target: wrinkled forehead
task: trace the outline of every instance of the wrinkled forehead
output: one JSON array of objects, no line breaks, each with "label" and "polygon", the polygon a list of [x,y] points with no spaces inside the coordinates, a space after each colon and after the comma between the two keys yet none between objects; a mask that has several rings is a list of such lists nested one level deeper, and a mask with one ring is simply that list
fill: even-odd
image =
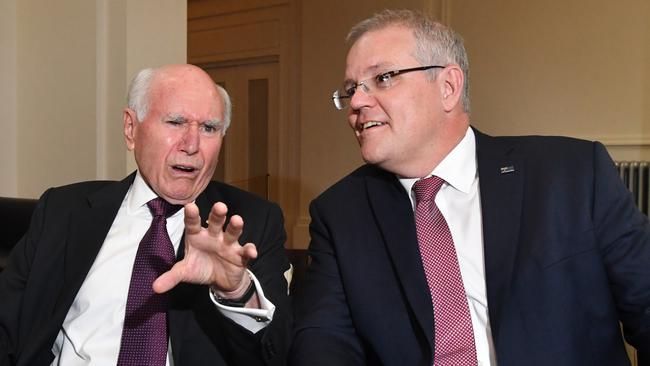
[{"label": "wrinkled forehead", "polygon": [[417,66],[417,61],[414,56],[415,48],[415,38],[412,30],[403,26],[392,25],[380,29],[367,32],[354,42],[347,55],[345,77],[346,80],[357,80],[368,77],[375,74],[398,68]]},{"label": "wrinkled forehead", "polygon": [[150,92],[150,107],[152,111],[156,111],[160,116],[170,116],[181,117],[190,121],[200,121],[219,120],[223,119],[223,102],[220,95],[211,80],[205,81],[195,80],[191,78],[185,79],[178,77],[173,77],[160,80],[156,82],[152,83],[152,89]]}]

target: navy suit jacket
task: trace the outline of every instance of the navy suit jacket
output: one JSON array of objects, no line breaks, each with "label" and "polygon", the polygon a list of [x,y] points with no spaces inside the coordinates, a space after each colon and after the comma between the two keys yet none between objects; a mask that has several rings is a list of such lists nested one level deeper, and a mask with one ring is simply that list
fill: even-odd
[{"label": "navy suit jacket", "polygon": [[[630,194],[620,181],[609,155],[601,144],[560,137],[490,137],[476,131],[478,171],[483,225],[484,250],[489,317],[498,366],[629,365],[619,326],[622,321],[627,339],[647,359],[650,348],[650,222],[635,207]],[[433,309],[419,253],[412,209],[408,196],[394,175],[367,164],[341,180],[312,202],[310,209],[312,219],[310,253],[312,260],[303,290],[296,300],[296,325],[291,356],[294,365],[432,365],[435,346]],[[503,174],[500,167],[514,166],[514,172]]]},{"label": "navy suit jacket", "polygon": [[[53,359],[52,346],[64,319],[95,258],[99,251],[135,175],[133,174],[120,182],[86,182],[48,190],[41,198],[34,213],[29,230],[12,252],[7,266],[0,276],[0,365],[49,365]],[[246,220],[241,242],[254,242],[258,249],[258,258],[250,263],[250,268],[259,280],[268,299],[276,305],[273,322],[255,335],[221,315],[209,298],[207,286],[186,284],[180,284],[171,291],[171,307],[168,320],[174,365],[236,365],[285,364],[290,332],[290,313],[286,281],[282,273],[290,266],[283,247],[285,239],[282,215],[278,206],[222,183],[211,182],[196,201],[202,218],[206,219],[213,203],[221,201],[227,204],[230,214],[239,214]],[[184,253],[182,240],[179,255]]]}]

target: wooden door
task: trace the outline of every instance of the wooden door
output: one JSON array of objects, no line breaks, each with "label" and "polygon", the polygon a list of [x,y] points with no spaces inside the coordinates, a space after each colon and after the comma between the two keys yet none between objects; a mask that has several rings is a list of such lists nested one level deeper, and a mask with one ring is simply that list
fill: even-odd
[{"label": "wooden door", "polygon": [[256,62],[234,65],[212,65],[204,68],[218,84],[222,85],[228,92],[231,98],[233,109],[231,124],[226,134],[220,155],[219,162],[213,178],[225,182],[256,194],[262,197],[273,200],[270,187],[273,178],[270,174],[273,154],[270,148],[270,135],[272,131],[277,131],[278,119],[278,65],[275,60],[269,59]]}]

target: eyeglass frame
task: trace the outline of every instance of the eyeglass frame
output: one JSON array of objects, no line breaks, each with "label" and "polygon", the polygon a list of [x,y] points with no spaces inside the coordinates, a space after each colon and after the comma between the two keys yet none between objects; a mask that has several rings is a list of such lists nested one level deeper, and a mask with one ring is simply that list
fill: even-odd
[{"label": "eyeglass frame", "polygon": [[[389,71],[378,74],[355,83],[345,90],[346,95],[340,95],[340,90],[336,89],[332,95],[332,100],[334,105],[337,110],[343,110],[350,104],[344,106],[341,99],[350,99],[355,95],[357,87],[362,86],[365,93],[369,94],[372,89],[366,84],[370,80],[374,80],[375,87],[378,85],[380,78],[389,77],[389,80],[398,75],[416,71],[424,71],[436,68],[445,68],[448,66],[436,65],[431,65],[427,66],[423,66]],[[384,89],[377,88],[375,89],[384,90],[390,88],[390,85]],[[350,93],[353,88],[354,92]]]}]

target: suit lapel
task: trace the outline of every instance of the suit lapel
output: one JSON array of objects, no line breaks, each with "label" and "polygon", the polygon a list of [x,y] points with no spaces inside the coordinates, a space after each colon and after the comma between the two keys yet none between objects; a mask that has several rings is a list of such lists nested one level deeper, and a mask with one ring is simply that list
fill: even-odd
[{"label": "suit lapel", "polygon": [[98,253],[126,194],[133,181],[135,174],[131,175],[120,182],[109,183],[96,192],[89,194],[86,198],[87,206],[71,212],[68,223],[68,234],[65,245],[63,276],[63,283],[49,321],[33,335],[31,345],[38,350],[33,353],[27,351],[26,354],[33,354],[36,363],[51,363],[51,354],[50,350],[55,337],[61,326],[74,299]]},{"label": "suit lapel", "polygon": [[71,213],[65,256],[64,286],[56,308],[62,307],[66,313],[92,265],[107,235],[125,196],[135,177],[135,172],[122,181],[110,184],[100,190],[89,195],[87,199],[88,207]]},{"label": "suit lapel", "polygon": [[401,283],[408,302],[413,310],[418,322],[432,350],[434,343],[434,326],[433,309],[424,271],[419,252],[415,227],[413,212],[409,199],[404,189],[393,175],[387,172],[380,171],[377,175],[366,176],[366,182],[369,201],[379,228],[393,263],[395,272]]},{"label": "suit lapel", "polygon": [[480,192],[482,212],[486,279],[490,323],[495,345],[498,341],[499,329],[501,322],[504,303],[510,289],[514,264],[517,253],[523,192],[523,184],[525,172],[524,159],[511,152],[514,148],[513,143],[487,136],[475,130],[476,136]]},{"label": "suit lapel", "polygon": [[[494,343],[498,342],[498,337],[504,303],[509,291],[517,252],[522,205],[525,168],[523,157],[513,153],[514,144],[490,137],[474,129],[476,137],[485,259],[486,281],[490,322]],[[434,344],[434,321],[431,301],[419,253],[412,209],[403,188],[391,173],[384,172],[366,177],[369,200],[380,230],[383,236],[405,294],[432,349]]]}]

